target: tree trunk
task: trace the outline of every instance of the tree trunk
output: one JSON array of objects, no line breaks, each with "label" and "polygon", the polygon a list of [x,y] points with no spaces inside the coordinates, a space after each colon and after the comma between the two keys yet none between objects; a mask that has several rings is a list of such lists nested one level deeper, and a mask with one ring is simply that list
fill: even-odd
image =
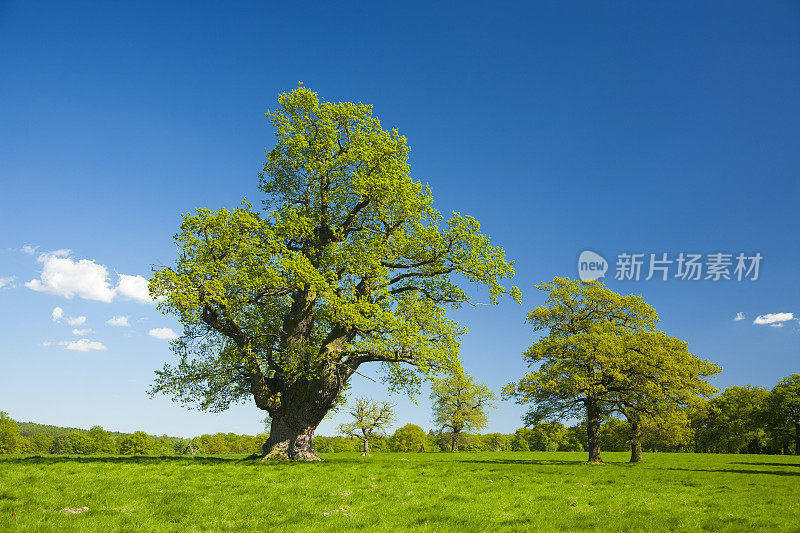
[{"label": "tree trunk", "polygon": [[300,424],[295,420],[291,420],[289,416],[277,416],[272,419],[269,438],[263,448],[264,455],[263,460],[273,459],[283,460],[322,461],[313,449],[313,438],[316,424],[312,426]]},{"label": "tree trunk", "polygon": [[795,455],[800,455],[800,421],[796,422],[795,423]]},{"label": "tree trunk", "polygon": [[641,434],[640,421],[637,416],[633,416],[629,419],[630,429],[631,457],[629,463],[635,463],[642,462],[642,455]]},{"label": "tree trunk", "polygon": [[584,401],[587,412],[587,439],[589,455],[588,463],[602,463],[601,455],[600,442],[601,411],[599,403],[596,399],[589,399]]},{"label": "tree trunk", "polygon": [[643,458],[642,457],[642,447],[641,442],[637,440],[631,442],[631,454],[630,463],[635,463],[642,462]]},{"label": "tree trunk", "polygon": [[271,426],[269,438],[263,447],[264,459],[315,461],[322,460],[313,449],[313,441],[314,431],[332,405],[330,392],[326,392],[320,383],[308,382],[300,385],[296,383],[291,390],[284,390],[280,400],[281,406],[275,413],[271,413]]},{"label": "tree trunk", "polygon": [[368,455],[369,455],[369,440],[368,438],[364,438],[363,443],[363,452],[365,456]]},{"label": "tree trunk", "polygon": [[451,436],[451,452],[457,452],[458,450],[458,433],[452,433]]}]

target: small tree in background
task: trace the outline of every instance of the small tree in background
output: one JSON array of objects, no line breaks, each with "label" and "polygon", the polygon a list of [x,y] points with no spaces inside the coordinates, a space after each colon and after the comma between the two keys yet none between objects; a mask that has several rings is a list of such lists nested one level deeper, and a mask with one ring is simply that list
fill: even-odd
[{"label": "small tree in background", "polygon": [[0,411],[0,454],[11,454],[16,453],[19,451],[21,439],[19,428],[14,420],[10,418],[6,412]]},{"label": "small tree in background", "polygon": [[473,377],[461,372],[457,372],[443,379],[433,381],[431,397],[433,402],[434,421],[437,425],[449,431],[451,439],[451,451],[457,451],[460,435],[466,430],[479,431],[487,426],[489,420],[484,409],[488,406],[495,407],[491,402],[495,399],[495,395],[485,385],[476,383]]},{"label": "small tree in background", "polygon": [[347,436],[357,438],[363,443],[363,452],[366,456],[370,454],[369,445],[370,439],[375,435],[382,435],[394,419],[394,415],[393,406],[388,402],[376,402],[368,398],[358,398],[350,413],[354,420],[349,423],[341,424],[339,427],[340,432]]},{"label": "small tree in background", "polygon": [[775,436],[775,440],[781,443],[781,450],[788,449],[787,441],[793,438],[794,442],[795,454],[800,456],[800,374],[793,374],[780,380],[778,384],[772,389],[766,401],[766,420],[771,431]]},{"label": "small tree in background", "polygon": [[116,452],[116,446],[110,434],[101,427],[96,425],[89,430],[88,436],[92,443],[93,453],[108,454],[112,454]]},{"label": "small tree in background", "polygon": [[155,453],[157,449],[157,442],[152,437],[141,431],[136,431],[135,433],[123,436],[120,440],[119,445],[119,452],[123,455],[150,455]]},{"label": "small tree in background", "polygon": [[397,452],[415,452],[423,449],[426,443],[427,437],[423,429],[415,424],[407,424],[396,431],[389,440],[389,445],[391,450]]}]

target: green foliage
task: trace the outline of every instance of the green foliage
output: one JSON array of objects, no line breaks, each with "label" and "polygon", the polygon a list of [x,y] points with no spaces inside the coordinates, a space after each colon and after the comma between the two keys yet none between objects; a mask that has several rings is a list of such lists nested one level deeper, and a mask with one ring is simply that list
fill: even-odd
[{"label": "green foliage", "polygon": [[494,407],[492,401],[496,397],[486,386],[475,382],[474,378],[461,371],[434,381],[431,387],[431,398],[433,402],[434,421],[441,428],[450,432],[453,436],[452,449],[457,449],[458,435],[464,431],[484,429],[488,423],[485,407]]},{"label": "green foliage", "polygon": [[314,446],[317,451],[321,453],[336,453],[361,451],[361,443],[359,439],[352,437],[341,436],[327,437],[321,436],[314,439]]},{"label": "green foliage", "polygon": [[693,410],[692,420],[697,450],[720,453],[758,453],[762,451],[765,441],[763,409],[769,394],[764,387],[747,385],[743,387],[739,386],[728,387],[722,393]]},{"label": "green foliage", "polygon": [[20,451],[21,444],[21,438],[18,426],[15,421],[10,418],[6,412],[0,410],[0,454],[12,454]]},{"label": "green foliage", "polygon": [[622,413],[629,420],[633,433],[631,439],[641,439],[641,419],[650,418],[660,423],[675,418],[675,411],[716,392],[706,380],[720,371],[719,367],[688,352],[686,343],[657,330],[658,314],[638,295],[623,296],[608,289],[600,282],[584,282],[556,277],[552,282],[541,284],[537,288],[548,293],[546,303],[529,313],[528,320],[535,331],[546,330],[546,334],[522,355],[529,365],[538,367],[518,382],[505,386],[504,396],[515,398],[519,404],[533,404],[525,418],[526,426],[543,421],[586,416],[588,421],[590,460],[599,460],[599,426],[603,417],[615,411]]},{"label": "green foliage", "polygon": [[151,455],[157,453],[159,446],[157,440],[141,431],[138,431],[132,434],[122,437],[119,441],[119,453],[123,455]]},{"label": "green foliage", "polygon": [[365,452],[369,454],[369,443],[374,436],[384,434],[386,428],[391,424],[394,419],[394,415],[393,406],[388,402],[383,402],[379,403],[367,398],[357,398],[354,405],[350,410],[350,414],[353,418],[352,422],[339,425],[339,431],[349,437],[357,438],[363,443]]},{"label": "green foliage", "polygon": [[780,380],[770,392],[763,410],[764,418],[771,440],[770,445],[773,450],[784,452],[794,449],[794,453],[800,455],[800,374],[793,374]]},{"label": "green foliage", "polygon": [[94,426],[89,430],[88,437],[92,442],[92,453],[109,454],[117,453],[117,447],[113,437],[100,426]]},{"label": "green foliage", "polygon": [[54,437],[51,435],[43,433],[37,433],[27,438],[28,448],[28,453],[39,454],[49,453],[52,445]]},{"label": "green foliage", "polygon": [[513,435],[511,441],[511,451],[518,452],[526,452],[530,450],[530,446],[528,440],[525,435],[521,431],[523,430],[517,430]]},{"label": "green foliage", "polygon": [[74,454],[75,452],[71,437],[71,434],[61,434],[54,437],[53,441],[50,448],[49,453],[59,455]]},{"label": "green foliage", "polygon": [[417,452],[424,447],[427,441],[427,436],[422,428],[414,424],[408,424],[396,430],[389,440],[389,446],[392,452]]},{"label": "green foliage", "polygon": [[511,447],[511,436],[499,433],[493,433],[483,436],[484,447],[489,451],[509,451]]},{"label": "green foliage", "polygon": [[323,382],[320,405],[333,406],[351,374],[363,363],[383,362],[384,378],[390,388],[416,392],[423,377],[459,369],[458,346],[463,329],[445,316],[445,311],[471,301],[458,280],[484,284],[491,303],[507,292],[519,301],[519,289],[506,289],[500,282],[514,275],[502,249],[491,245],[474,218],[456,213],[446,220],[434,207],[429,187],[411,179],[406,139],[395,130],[385,131],[369,105],[325,102],[303,86],[280,96],[278,110],[267,113],[277,138],[261,173],[260,189],[266,194],[261,212],[246,203],[236,209],[200,210],[185,216],[175,240],[181,252],[175,266],[161,268],[149,282],[152,296],[163,298],[159,308],[180,318],[185,328],[184,336],[172,346],[180,358],[178,365],[159,370],[151,393],[163,392],[202,409],[221,411],[232,403],[254,397],[257,406],[274,415],[282,415],[290,398],[308,388],[314,379]]}]

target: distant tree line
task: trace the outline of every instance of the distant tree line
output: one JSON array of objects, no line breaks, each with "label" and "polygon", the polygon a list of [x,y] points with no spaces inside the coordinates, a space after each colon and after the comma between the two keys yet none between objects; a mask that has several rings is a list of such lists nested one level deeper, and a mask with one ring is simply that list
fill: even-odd
[{"label": "distant tree line", "polygon": [[268,435],[238,435],[231,433],[199,436],[189,439],[165,436],[152,436],[140,430],[130,434],[105,431],[101,426],[94,426],[90,430],[43,425],[27,422],[17,423],[4,412],[0,412],[0,453],[6,454],[109,455],[145,455],[216,454],[249,454],[259,452]]},{"label": "distant tree line", "polygon": [[[690,406],[677,418],[684,423],[661,426],[656,423],[646,423],[641,429],[642,449],[652,452],[800,454],[800,373],[781,379],[771,390],[758,386],[731,386],[710,399]],[[103,454],[136,455],[209,454],[258,454],[269,435],[242,435],[222,433],[185,439],[165,436],[157,437],[138,431],[131,434],[108,432],[99,426],[86,430],[13,421],[5,412],[0,412],[0,454]],[[492,433],[483,435],[448,431],[425,431],[418,425],[408,424],[398,429],[390,436],[380,433],[370,435],[369,452],[442,452],[456,449],[464,451],[586,451],[588,444],[585,423],[569,426],[556,422],[542,422],[518,430],[511,434]],[[630,425],[626,420],[608,416],[600,425],[601,448],[608,451],[624,451],[630,448]],[[317,436],[314,440],[315,449],[322,453],[363,451],[363,439],[350,436]]]}]

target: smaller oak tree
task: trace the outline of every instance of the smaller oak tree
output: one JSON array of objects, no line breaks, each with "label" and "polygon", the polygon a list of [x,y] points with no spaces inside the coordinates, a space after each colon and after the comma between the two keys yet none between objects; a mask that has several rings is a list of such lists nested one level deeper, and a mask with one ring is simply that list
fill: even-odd
[{"label": "smaller oak tree", "polygon": [[443,379],[435,380],[432,386],[431,398],[434,402],[433,409],[435,423],[445,430],[449,430],[451,441],[451,451],[458,451],[458,442],[462,433],[466,430],[480,431],[488,425],[488,420],[485,410],[487,406],[494,407],[492,401],[496,396],[485,385],[475,382],[474,378],[462,372],[457,372]]},{"label": "smaller oak tree", "polygon": [[538,365],[537,369],[529,373],[517,383],[511,383],[504,388],[504,396],[516,398],[518,404],[534,404],[524,419],[528,427],[543,420],[559,420],[585,415],[590,462],[602,462],[600,451],[600,431],[603,418],[616,411],[625,415],[631,425],[632,463],[641,460],[641,419],[669,420],[677,408],[691,404],[696,397],[709,395],[716,391],[705,381],[720,371],[719,367],[688,352],[686,343],[665,334],[655,327],[659,319],[654,308],[646,303],[641,296],[616,294],[599,281],[586,282],[556,277],[552,282],[537,285],[538,289],[549,293],[546,303],[530,312],[527,319],[536,330],[548,330],[547,334],[532,345],[523,355],[530,366]]},{"label": "smaller oak tree", "polygon": [[356,438],[362,441],[363,447],[363,452],[366,456],[370,454],[369,445],[370,440],[375,434],[383,435],[386,429],[394,419],[394,415],[393,406],[388,402],[376,402],[368,398],[358,398],[350,412],[354,420],[349,423],[341,424],[339,427],[340,432],[347,436]]}]

